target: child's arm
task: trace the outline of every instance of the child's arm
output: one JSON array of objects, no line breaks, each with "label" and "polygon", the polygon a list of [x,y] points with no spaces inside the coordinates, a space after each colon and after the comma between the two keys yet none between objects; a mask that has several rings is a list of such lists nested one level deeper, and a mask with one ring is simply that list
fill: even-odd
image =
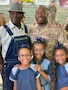
[{"label": "child's arm", "polygon": [[17,90],[16,87],[17,87],[16,84],[16,80],[14,83],[13,90]]},{"label": "child's arm", "polygon": [[41,90],[41,88],[40,79],[38,78],[36,78],[36,84],[37,90]]},{"label": "child's arm", "polygon": [[34,74],[36,81],[36,87],[37,89],[35,90],[42,90],[41,87],[40,78],[39,80],[40,76],[40,75],[34,67],[35,67],[35,64],[31,64],[30,67],[34,72],[35,70]]},{"label": "child's arm", "polygon": [[40,66],[41,65],[36,64],[35,67],[35,68],[45,80],[49,81],[49,79],[48,75],[44,72],[43,71]]},{"label": "child's arm", "polygon": [[49,66],[48,71],[50,73],[46,74],[41,68],[40,65],[35,65],[35,68],[45,80],[49,82],[53,80],[52,68],[51,65]]},{"label": "child's arm", "polygon": [[60,89],[58,90],[68,90],[68,86],[66,86]]},{"label": "child's arm", "polygon": [[14,82],[13,90],[17,90],[16,87],[16,82],[17,80],[16,73],[18,69],[17,67],[13,67],[10,74],[9,78],[12,82],[13,80],[13,84]]}]

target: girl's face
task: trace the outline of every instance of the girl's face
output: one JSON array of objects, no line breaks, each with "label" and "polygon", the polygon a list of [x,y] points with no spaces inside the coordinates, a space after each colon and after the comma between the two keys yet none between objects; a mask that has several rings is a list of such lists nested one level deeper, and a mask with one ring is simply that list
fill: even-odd
[{"label": "girl's face", "polygon": [[44,54],[45,49],[44,51],[44,45],[40,43],[36,43],[35,45],[34,43],[33,50],[34,56],[39,62],[41,60]]},{"label": "girl's face", "polygon": [[65,51],[61,49],[57,50],[55,52],[55,58],[56,62],[60,64],[60,65],[64,65],[66,62],[67,55]]},{"label": "girl's face", "polygon": [[23,65],[28,65],[30,63],[31,59],[31,54],[30,50],[26,48],[22,48],[21,50],[20,48],[18,55],[18,59],[21,63]]}]

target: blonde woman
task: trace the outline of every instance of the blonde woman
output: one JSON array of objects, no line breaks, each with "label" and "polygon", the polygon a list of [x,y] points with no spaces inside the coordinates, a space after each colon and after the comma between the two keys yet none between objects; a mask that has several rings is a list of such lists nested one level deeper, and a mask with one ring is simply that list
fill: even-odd
[{"label": "blonde woman", "polygon": [[0,15],[0,26],[3,26],[7,21],[3,15],[1,13]]},{"label": "blonde woman", "polygon": [[[0,26],[2,26],[6,24],[7,22],[7,21],[3,15],[4,14],[0,14]],[[0,48],[0,73],[2,70],[2,61],[1,50],[1,46]]]}]

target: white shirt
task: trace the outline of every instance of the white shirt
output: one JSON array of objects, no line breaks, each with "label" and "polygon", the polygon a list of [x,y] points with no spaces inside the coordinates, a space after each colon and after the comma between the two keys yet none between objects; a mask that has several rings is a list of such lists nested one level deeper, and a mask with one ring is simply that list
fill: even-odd
[{"label": "white shirt", "polygon": [[[2,45],[2,55],[3,59],[5,59],[6,53],[9,45],[12,38],[12,35],[11,37],[2,25],[0,28],[0,45]],[[25,25],[21,24],[21,28],[20,29],[14,25],[10,20],[6,25],[9,27],[13,34],[13,37],[16,36],[26,35],[24,28],[24,26]]]}]

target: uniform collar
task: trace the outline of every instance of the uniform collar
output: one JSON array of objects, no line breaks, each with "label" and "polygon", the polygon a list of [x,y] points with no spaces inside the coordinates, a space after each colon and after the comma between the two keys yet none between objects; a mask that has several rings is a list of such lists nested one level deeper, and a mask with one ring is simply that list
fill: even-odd
[{"label": "uniform collar", "polygon": [[36,64],[37,64],[41,65],[44,60],[44,56],[41,61],[37,63],[36,62],[34,57],[33,59],[33,63]]}]

